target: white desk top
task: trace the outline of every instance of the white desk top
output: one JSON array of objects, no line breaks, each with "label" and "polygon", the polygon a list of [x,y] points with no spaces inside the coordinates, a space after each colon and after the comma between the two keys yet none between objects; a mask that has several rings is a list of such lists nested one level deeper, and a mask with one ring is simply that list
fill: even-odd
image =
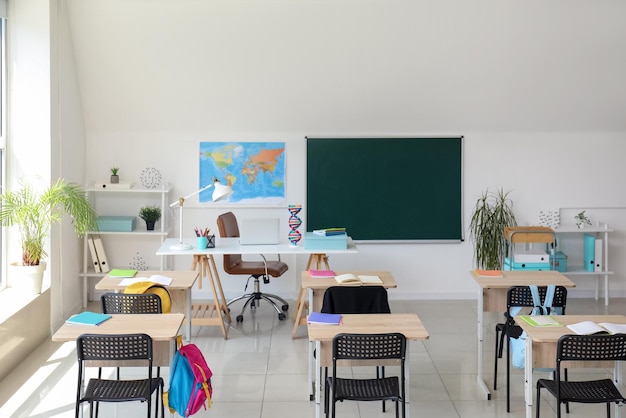
[{"label": "white desk top", "polygon": [[216,237],[216,248],[196,249],[196,239],[183,239],[183,242],[192,245],[192,249],[188,250],[173,250],[169,247],[179,243],[179,238],[170,238],[165,240],[157,250],[156,255],[192,255],[211,254],[215,255],[230,254],[325,254],[348,253],[358,253],[358,249],[354,242],[348,238],[348,249],[317,249],[313,250],[304,248],[304,242],[295,247],[287,243],[282,243],[274,245],[239,245],[239,238],[224,238]]}]

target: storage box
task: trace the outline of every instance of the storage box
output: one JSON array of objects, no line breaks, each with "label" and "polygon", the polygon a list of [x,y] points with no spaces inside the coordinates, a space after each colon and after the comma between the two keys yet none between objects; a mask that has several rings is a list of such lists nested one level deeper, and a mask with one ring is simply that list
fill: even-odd
[{"label": "storage box", "polygon": [[308,250],[343,250],[347,249],[347,234],[324,236],[314,234],[311,232],[305,232],[304,237],[304,248]]},{"label": "storage box", "polygon": [[511,264],[510,258],[509,260],[508,256],[505,260],[504,270],[516,270],[535,271],[539,271],[550,270],[550,262],[540,263],[525,263],[516,261]]},{"label": "storage box", "polygon": [[545,263],[549,262],[549,258],[548,253],[542,250],[519,250],[514,252],[514,261],[517,263]]},{"label": "storage box", "polygon": [[136,221],[136,217],[132,216],[98,216],[98,226],[100,231],[113,232],[132,232],[135,228]]},{"label": "storage box", "polygon": [[567,255],[560,251],[557,251],[555,255],[555,256],[550,255],[550,262],[555,264],[554,265],[554,269],[560,272],[566,272],[567,270]]}]

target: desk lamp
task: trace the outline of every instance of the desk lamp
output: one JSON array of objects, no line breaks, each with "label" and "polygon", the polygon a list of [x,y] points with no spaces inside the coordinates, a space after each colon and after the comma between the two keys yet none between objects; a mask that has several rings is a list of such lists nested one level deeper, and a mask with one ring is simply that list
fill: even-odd
[{"label": "desk lamp", "polygon": [[230,186],[225,186],[220,183],[216,177],[213,178],[213,183],[206,186],[184,197],[180,197],[177,201],[171,203],[169,207],[179,206],[179,224],[180,236],[179,243],[170,246],[170,250],[179,251],[183,251],[193,249],[192,245],[183,242],[183,207],[185,200],[212,187],[215,189],[212,194],[212,201],[217,202],[230,196],[234,192]]}]

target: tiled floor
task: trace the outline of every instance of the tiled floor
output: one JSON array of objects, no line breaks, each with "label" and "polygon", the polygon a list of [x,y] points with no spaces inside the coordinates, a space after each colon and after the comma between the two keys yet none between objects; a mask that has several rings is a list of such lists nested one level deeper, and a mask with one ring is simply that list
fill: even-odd
[{"label": "tiled floor", "polygon": [[[213,371],[214,401],[211,408],[193,415],[199,417],[226,418],[244,417],[251,418],[311,418],[315,416],[315,404],[309,400],[307,382],[307,343],[305,327],[300,327],[298,339],[291,339],[292,321],[280,321],[266,303],[258,308],[254,316],[246,313],[244,323],[232,326],[228,340],[224,340],[216,327],[193,327],[193,342],[200,347]],[[512,412],[506,413],[505,375],[499,377],[500,386],[489,402],[478,392],[476,381],[476,301],[430,301],[391,301],[392,312],[411,312],[419,315],[431,335],[429,341],[412,343],[410,350],[410,399],[409,412],[411,417],[477,417],[524,417],[523,372],[515,369],[512,378]],[[11,374],[0,383],[0,417],[72,417],[76,384],[76,363],[74,345],[46,342]],[[567,310],[568,314],[601,313],[626,314],[626,299],[612,299],[608,310],[602,301],[569,298]],[[386,414],[381,412],[380,403],[359,402],[338,403],[337,417],[356,418],[394,417],[394,407],[389,403]],[[493,325],[501,316],[488,313],[484,351],[484,370],[488,385],[492,386],[493,362]],[[144,406],[138,403],[101,407],[100,417],[127,417],[144,416]],[[575,404],[571,408],[570,418],[586,417],[604,413],[604,407]],[[542,417],[554,417],[554,401],[542,401]],[[535,379],[546,375],[536,372]],[[499,370],[505,370],[504,362]]]}]

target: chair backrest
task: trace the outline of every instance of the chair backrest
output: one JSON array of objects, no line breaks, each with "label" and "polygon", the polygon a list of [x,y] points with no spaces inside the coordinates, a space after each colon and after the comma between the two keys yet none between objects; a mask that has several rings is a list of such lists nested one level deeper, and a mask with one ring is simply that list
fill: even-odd
[{"label": "chair backrest", "polygon": [[406,337],[400,333],[370,334],[358,334],[342,333],[335,336],[333,340],[333,361],[338,360],[397,359],[404,360],[406,353]]},{"label": "chair backrest", "polygon": [[77,340],[77,354],[79,362],[92,360],[101,361],[106,361],[147,360],[151,370],[153,355],[153,348],[152,339],[149,335],[141,333],[135,334],[84,334],[79,336]]},{"label": "chair backrest", "polygon": [[[531,308],[535,307],[530,286],[513,286],[507,290],[507,312],[510,312],[513,307],[527,307]],[[556,286],[552,306],[553,307],[562,309],[561,314],[565,314],[565,310],[567,301],[567,289],[563,286]],[[547,290],[547,286],[539,286],[538,289],[541,302],[544,302]],[[521,314],[527,314],[525,312]]]},{"label": "chair backrest", "polygon": [[387,291],[383,286],[332,286],[327,288],[324,294],[321,312],[325,313],[344,314],[390,313]]},{"label": "chair backrest", "polygon": [[106,314],[157,314],[162,313],[162,304],[161,297],[156,294],[150,293],[136,294],[114,293],[104,293],[101,297],[102,312]]},{"label": "chair backrest", "polygon": [[562,361],[585,361],[589,362],[602,361],[622,361],[626,360],[626,334],[615,334],[613,335],[563,335],[559,340],[557,345],[556,364],[556,373],[555,373],[557,385],[560,385],[560,370]]},{"label": "chair backrest", "polygon": [[[217,216],[217,223],[220,237],[239,237],[240,235],[238,224],[235,215],[231,212],[227,212]],[[223,266],[225,271],[227,272],[242,261],[242,256],[239,254],[225,254],[223,257]]]}]

